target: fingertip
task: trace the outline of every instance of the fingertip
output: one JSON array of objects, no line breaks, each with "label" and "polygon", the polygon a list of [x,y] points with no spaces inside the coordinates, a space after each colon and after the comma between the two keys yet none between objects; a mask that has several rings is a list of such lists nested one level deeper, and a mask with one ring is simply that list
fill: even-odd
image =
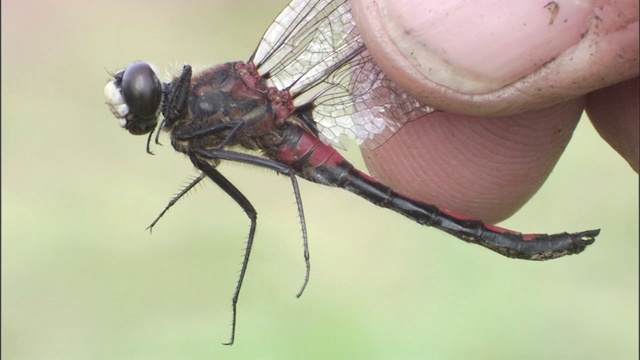
[{"label": "fingertip", "polygon": [[640,151],[639,146],[640,128],[640,82],[640,78],[636,77],[596,91],[587,96],[586,111],[592,123],[598,132],[629,164],[637,174],[640,166]]},{"label": "fingertip", "polygon": [[500,222],[512,215],[532,197],[546,180],[569,141],[582,112],[584,100],[579,99],[546,109],[515,116],[487,118],[456,115],[439,112],[407,124],[382,146],[373,150],[363,150],[365,162],[372,175],[398,191],[415,199],[492,223]]}]

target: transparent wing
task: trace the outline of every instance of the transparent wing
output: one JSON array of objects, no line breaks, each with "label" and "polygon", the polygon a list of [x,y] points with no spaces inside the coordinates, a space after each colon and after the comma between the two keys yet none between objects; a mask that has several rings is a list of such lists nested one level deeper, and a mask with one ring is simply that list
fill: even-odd
[{"label": "transparent wing", "polygon": [[281,13],[267,31],[251,59],[268,84],[290,92],[296,106],[311,106],[314,120],[324,142],[334,145],[340,145],[340,137],[344,135],[355,140],[360,144],[367,140],[367,146],[376,147],[381,144],[405,123],[421,117],[434,110],[421,104],[388,79],[374,62],[366,49],[353,21],[348,2],[344,0],[337,1],[325,0],[293,0]]}]

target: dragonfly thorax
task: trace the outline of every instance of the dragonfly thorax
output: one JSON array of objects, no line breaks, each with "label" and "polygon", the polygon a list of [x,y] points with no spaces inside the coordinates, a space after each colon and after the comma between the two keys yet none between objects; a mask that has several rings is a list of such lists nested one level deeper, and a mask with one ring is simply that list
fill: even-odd
[{"label": "dragonfly thorax", "polygon": [[[180,152],[187,153],[192,149],[210,149],[238,145],[251,150],[265,149],[278,143],[289,110],[283,110],[281,91],[257,81],[252,67],[242,62],[234,62],[220,65],[195,74],[186,82],[181,74],[167,87],[163,109],[165,120],[164,129],[170,131],[173,147]],[[188,96],[182,97],[170,95],[180,93],[181,88],[188,88]],[[170,112],[175,110],[175,116]]]}]

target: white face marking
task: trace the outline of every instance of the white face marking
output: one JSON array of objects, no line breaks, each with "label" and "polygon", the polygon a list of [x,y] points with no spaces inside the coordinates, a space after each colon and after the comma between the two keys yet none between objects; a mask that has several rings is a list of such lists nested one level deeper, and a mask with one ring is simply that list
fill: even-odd
[{"label": "white face marking", "polygon": [[[125,117],[129,112],[128,106],[127,106],[123,97],[120,89],[114,85],[114,81],[110,81],[105,85],[104,92],[104,96],[107,104],[109,108],[112,113],[116,118],[121,119]],[[126,125],[126,119],[125,122]]]}]

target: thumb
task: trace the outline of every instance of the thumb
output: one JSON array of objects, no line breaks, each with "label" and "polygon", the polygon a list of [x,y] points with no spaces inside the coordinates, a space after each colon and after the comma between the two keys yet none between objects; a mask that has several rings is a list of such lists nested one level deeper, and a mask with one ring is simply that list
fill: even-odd
[{"label": "thumb", "polygon": [[576,1],[555,0],[519,1],[498,0],[478,2],[454,0],[444,2],[431,0],[352,0],[352,8],[358,28],[371,54],[386,74],[418,99],[439,110],[472,115],[509,115],[556,104],[638,75],[638,2],[633,0],[610,2],[602,0]]}]

